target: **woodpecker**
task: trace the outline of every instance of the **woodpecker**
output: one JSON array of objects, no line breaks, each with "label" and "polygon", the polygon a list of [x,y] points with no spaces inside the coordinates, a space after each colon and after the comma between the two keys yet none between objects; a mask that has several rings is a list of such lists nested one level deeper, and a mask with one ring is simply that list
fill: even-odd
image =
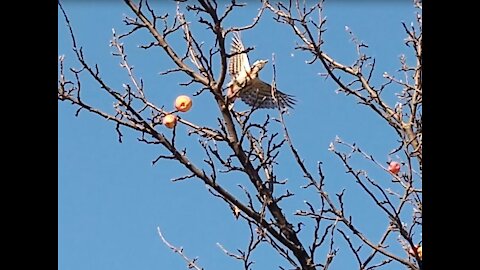
[{"label": "woodpecker", "polygon": [[233,102],[238,96],[244,102],[249,105],[256,108],[266,108],[264,109],[278,108],[282,109],[287,107],[292,108],[296,101],[293,96],[282,92],[279,90],[273,89],[271,85],[263,81],[259,77],[259,72],[268,62],[268,60],[260,60],[256,61],[250,66],[248,57],[238,32],[234,32],[231,48],[231,55],[228,67],[231,76],[231,80],[227,85],[227,98]]}]

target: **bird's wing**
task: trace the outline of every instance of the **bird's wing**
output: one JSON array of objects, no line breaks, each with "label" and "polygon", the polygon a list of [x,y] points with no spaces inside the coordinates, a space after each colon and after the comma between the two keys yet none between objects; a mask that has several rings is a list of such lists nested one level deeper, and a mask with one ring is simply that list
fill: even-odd
[{"label": "bird's wing", "polygon": [[246,50],[239,36],[238,32],[234,32],[231,48],[231,54],[238,53],[230,58],[229,67],[229,72],[232,77],[232,79],[243,78],[250,72],[250,66],[247,54],[245,53],[239,53]]},{"label": "bird's wing", "polygon": [[264,82],[258,78],[256,78],[249,81],[245,87],[240,91],[239,95],[243,102],[255,108],[268,108],[268,109],[277,107],[277,103],[280,108],[287,108],[285,107],[293,108],[293,105],[295,105],[296,101],[293,96],[282,92],[276,89],[274,96],[272,94],[272,88],[270,84]]}]

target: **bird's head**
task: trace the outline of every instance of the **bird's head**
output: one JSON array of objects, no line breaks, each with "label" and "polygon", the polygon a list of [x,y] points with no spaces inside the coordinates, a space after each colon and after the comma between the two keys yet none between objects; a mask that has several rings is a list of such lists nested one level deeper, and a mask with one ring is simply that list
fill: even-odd
[{"label": "bird's head", "polygon": [[253,70],[255,69],[257,72],[261,70],[268,62],[268,60],[258,60],[254,62],[251,68]]}]

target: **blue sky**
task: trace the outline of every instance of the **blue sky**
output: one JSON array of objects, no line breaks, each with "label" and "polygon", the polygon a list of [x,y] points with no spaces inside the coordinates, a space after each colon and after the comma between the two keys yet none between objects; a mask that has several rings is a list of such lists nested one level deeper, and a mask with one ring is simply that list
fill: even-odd
[{"label": "blue sky", "polygon": [[[203,183],[194,179],[173,183],[169,180],[187,173],[173,161],[161,161],[152,167],[152,160],[165,152],[159,145],[148,145],[138,142],[136,133],[124,130],[124,142],[119,144],[114,124],[86,112],[75,117],[76,108],[65,102],[58,102],[58,219],[59,269],[73,270],[82,269],[186,269],[184,261],[165,246],[158,237],[155,227],[160,226],[167,240],[177,246],[183,246],[188,257],[199,257],[199,265],[207,269],[242,269],[242,265],[228,257],[216,246],[217,241],[232,251],[246,247],[247,224],[234,220],[229,207],[222,201],[210,195]],[[336,135],[349,142],[354,142],[383,162],[388,161],[388,153],[398,145],[395,132],[368,109],[356,104],[354,98],[335,93],[335,85],[317,74],[324,71],[319,64],[305,65],[310,56],[294,49],[297,41],[288,27],[275,23],[267,11],[257,27],[241,34],[245,45],[256,47],[249,55],[251,61],[258,59],[270,59],[275,54],[277,85],[280,90],[296,96],[298,103],[286,118],[292,139],[309,168],[314,172],[317,161],[322,161],[327,178],[326,185],[331,195],[345,188],[346,207],[364,231],[368,232],[374,240],[383,232],[386,222],[346,173],[340,162],[327,148]],[[351,0],[343,3],[326,3],[327,27],[324,49],[332,56],[348,64],[355,60],[355,48],[344,28],[349,26],[358,38],[369,45],[368,53],[377,59],[377,79],[385,71],[394,74],[399,67],[399,55],[405,54],[413,60],[411,52],[404,44],[405,34],[400,23],[415,21],[415,11],[410,1],[400,1],[384,4],[376,0],[356,5]],[[66,1],[63,5],[71,20],[78,43],[83,47],[86,58],[90,64],[98,64],[103,78],[114,87],[120,88],[129,79],[119,66],[119,59],[111,56],[113,48],[109,46],[113,28],[120,34],[128,30],[122,23],[123,16],[132,14],[124,4]],[[180,87],[177,83],[187,81],[184,75],[171,75],[162,78],[158,73],[174,66],[160,49],[144,50],[137,47],[152,40],[145,31],[124,40],[129,62],[135,67],[134,73],[143,79],[150,99],[157,104],[171,107],[175,97],[181,94],[191,95],[198,89],[194,87]],[[210,95],[194,97],[192,110],[182,116],[192,122],[215,126],[216,109]],[[280,156],[276,171],[279,178],[288,178],[291,185],[296,187],[305,184],[286,147]],[[60,11],[58,17],[58,55],[65,55],[65,66],[78,66],[74,59],[68,32]],[[85,77],[83,83],[83,98],[111,112],[112,100],[102,93],[97,84]],[[265,245],[256,253],[254,269],[272,269],[280,265],[289,267]],[[190,159],[200,164],[204,155],[195,138],[183,135],[187,129],[179,125],[177,144],[188,148]],[[297,189],[299,196],[281,206],[289,216],[303,206],[302,200],[318,200],[314,194]],[[229,20],[228,24],[248,24],[256,13],[259,5],[249,1],[247,7],[238,12],[235,21]],[[220,180],[235,194],[243,194],[234,186],[241,184],[248,185],[247,180],[239,174],[226,176]],[[338,243],[347,259],[334,259],[334,269],[354,267],[354,259],[339,238]],[[210,45],[212,39],[202,28],[194,25],[192,30],[197,32],[200,39]],[[368,174],[385,183],[391,179],[383,172],[372,169]],[[272,79],[272,67],[269,63],[260,74],[269,83]],[[401,89],[392,88],[384,97],[394,105],[394,94]],[[164,4],[157,7],[172,13],[176,6]],[[169,41],[174,46],[181,46],[181,40],[173,38]],[[267,111],[260,111],[256,116],[259,121],[263,120]],[[246,108],[244,104],[237,102],[235,107]],[[371,168],[359,160],[357,165]],[[303,235],[302,239],[308,243],[309,235]],[[171,130],[161,130],[167,135]]]}]

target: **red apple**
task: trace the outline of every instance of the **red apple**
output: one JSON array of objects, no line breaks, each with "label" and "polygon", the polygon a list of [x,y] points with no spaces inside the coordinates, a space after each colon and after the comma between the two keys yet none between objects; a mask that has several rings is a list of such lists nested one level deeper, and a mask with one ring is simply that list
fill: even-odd
[{"label": "red apple", "polygon": [[401,166],[400,163],[396,162],[397,161],[393,161],[389,163],[388,170],[392,173],[396,175],[400,170]]},{"label": "red apple", "polygon": [[415,245],[414,249],[410,248],[408,252],[411,256],[415,257],[415,253],[414,250],[415,249],[417,253],[419,258],[422,259],[422,246]]}]

